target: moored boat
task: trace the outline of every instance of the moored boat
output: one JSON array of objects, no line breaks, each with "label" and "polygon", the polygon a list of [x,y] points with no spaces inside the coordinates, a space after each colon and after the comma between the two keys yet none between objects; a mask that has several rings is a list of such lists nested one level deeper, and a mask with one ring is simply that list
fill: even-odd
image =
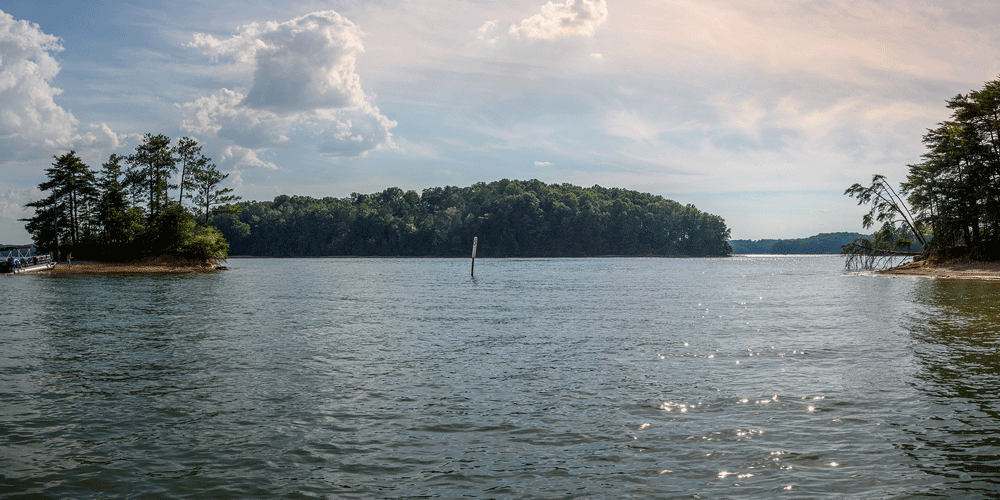
[{"label": "moored boat", "polygon": [[38,255],[34,253],[34,245],[27,245],[23,246],[10,246],[0,248],[0,273],[11,275],[45,270],[54,268],[56,263],[49,254]]}]

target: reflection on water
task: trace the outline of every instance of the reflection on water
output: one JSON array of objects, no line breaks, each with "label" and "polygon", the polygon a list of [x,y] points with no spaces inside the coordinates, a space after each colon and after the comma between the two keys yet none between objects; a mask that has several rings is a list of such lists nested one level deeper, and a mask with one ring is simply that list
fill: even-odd
[{"label": "reflection on water", "polygon": [[958,491],[995,496],[1000,489],[1000,307],[1000,287],[997,283],[971,280],[921,280],[913,292],[912,301],[919,306],[905,325],[913,337],[914,360],[920,365],[914,376],[913,387],[925,394],[925,407],[901,424],[912,440],[904,448],[926,473],[942,476],[944,488],[953,494]]}]

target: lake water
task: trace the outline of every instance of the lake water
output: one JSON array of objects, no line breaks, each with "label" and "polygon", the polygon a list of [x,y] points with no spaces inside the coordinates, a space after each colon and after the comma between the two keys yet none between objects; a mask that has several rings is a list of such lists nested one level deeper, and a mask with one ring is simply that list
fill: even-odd
[{"label": "lake water", "polygon": [[844,275],[840,257],[753,256],[718,259],[478,259],[474,280],[465,259],[229,259],[229,272],[166,276],[0,276],[6,300],[0,306],[0,496],[12,498],[823,498],[997,498],[1000,487],[1000,283]]}]

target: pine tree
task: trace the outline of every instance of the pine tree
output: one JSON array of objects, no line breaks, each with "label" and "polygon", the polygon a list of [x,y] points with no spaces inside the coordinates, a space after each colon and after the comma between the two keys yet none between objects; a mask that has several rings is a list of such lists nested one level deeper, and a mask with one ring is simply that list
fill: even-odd
[{"label": "pine tree", "polygon": [[178,187],[170,183],[171,176],[177,171],[177,160],[170,145],[170,138],[162,134],[155,135],[148,133],[144,136],[143,143],[137,146],[134,154],[130,155],[126,161],[141,173],[142,184],[135,186],[139,194],[148,196],[147,213],[149,220],[155,219],[163,209],[169,205],[169,189]]},{"label": "pine tree", "polygon": [[197,209],[203,215],[203,224],[207,225],[212,208],[221,205],[238,201],[241,197],[228,194],[233,192],[233,188],[219,188],[219,184],[230,175],[221,173],[214,164],[207,164],[192,171],[192,182],[190,196]]},{"label": "pine tree", "polygon": [[62,246],[71,247],[82,242],[93,222],[94,201],[97,197],[96,180],[94,174],[86,164],[77,156],[75,150],[62,155],[53,157],[56,161],[45,171],[48,180],[38,185],[39,190],[51,192],[46,198],[26,205],[35,209],[35,216],[27,220],[26,229],[31,233],[36,244],[44,251],[54,250]]},{"label": "pine tree", "polygon": [[113,153],[109,158],[108,162],[103,164],[98,183],[101,193],[98,204],[97,217],[101,230],[101,242],[116,248],[129,243],[142,231],[142,212],[138,208],[130,207],[127,196],[127,192],[121,162],[125,157]]},{"label": "pine tree", "polygon": [[192,177],[195,172],[206,168],[210,160],[201,153],[202,148],[195,139],[188,137],[179,138],[177,145],[174,149],[176,153],[177,160],[180,165],[180,174],[178,200],[182,204],[185,198],[191,198],[183,193],[186,188],[189,192],[195,188],[195,183]]}]

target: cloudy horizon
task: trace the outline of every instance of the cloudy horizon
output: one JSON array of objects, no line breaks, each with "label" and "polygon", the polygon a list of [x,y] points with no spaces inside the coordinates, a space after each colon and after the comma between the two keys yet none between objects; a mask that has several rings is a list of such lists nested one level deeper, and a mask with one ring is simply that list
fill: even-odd
[{"label": "cloudy horizon", "polygon": [[53,157],[73,149],[95,169],[112,153],[129,154],[146,132],[195,137],[245,200],[269,200],[279,194],[341,197],[399,187],[405,190],[512,179],[624,188],[654,193],[723,217],[736,239],[796,238],[824,232],[860,231],[863,209],[842,194],[846,187],[880,172],[897,184],[922,154],[921,134],[950,115],[944,101],[997,78],[1000,7],[991,3],[884,2],[879,4],[845,1],[785,2],[537,0],[498,2],[445,0],[399,1],[174,2],[168,5],[137,7],[119,0],[93,6],[68,1],[38,2],[15,0],[0,6],[0,244],[30,241],[21,221]]}]

